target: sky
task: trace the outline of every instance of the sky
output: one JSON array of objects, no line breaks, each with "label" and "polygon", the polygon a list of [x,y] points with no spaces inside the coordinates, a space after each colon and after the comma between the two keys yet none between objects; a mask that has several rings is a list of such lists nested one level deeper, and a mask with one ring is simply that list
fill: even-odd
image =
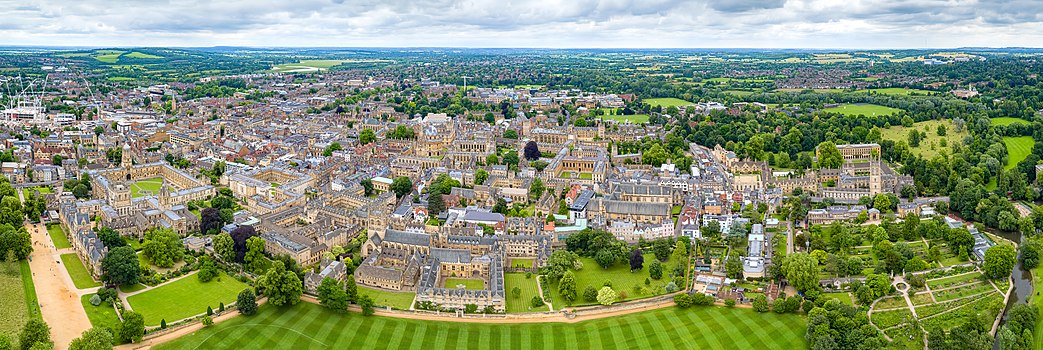
[{"label": "sky", "polygon": [[716,0],[418,0],[283,0],[213,1],[191,0],[72,0],[20,1],[0,0],[0,45],[69,46],[168,46],[337,47],[500,47],[599,48],[912,48],[1043,46],[1043,1],[1035,0]]}]

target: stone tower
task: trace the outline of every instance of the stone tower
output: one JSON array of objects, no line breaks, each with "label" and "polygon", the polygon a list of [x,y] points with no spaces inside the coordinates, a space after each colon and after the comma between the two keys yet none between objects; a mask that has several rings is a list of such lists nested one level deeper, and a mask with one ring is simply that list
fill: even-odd
[{"label": "stone tower", "polygon": [[133,164],[131,153],[131,148],[128,144],[124,144],[122,150],[121,167],[129,169]]}]

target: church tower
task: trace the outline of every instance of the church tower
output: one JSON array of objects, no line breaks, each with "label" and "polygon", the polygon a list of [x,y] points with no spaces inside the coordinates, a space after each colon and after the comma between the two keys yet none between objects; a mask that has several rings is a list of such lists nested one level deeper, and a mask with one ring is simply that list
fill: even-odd
[{"label": "church tower", "polygon": [[133,165],[131,154],[131,148],[128,144],[124,144],[121,154],[122,158],[121,159],[121,167],[128,169]]}]

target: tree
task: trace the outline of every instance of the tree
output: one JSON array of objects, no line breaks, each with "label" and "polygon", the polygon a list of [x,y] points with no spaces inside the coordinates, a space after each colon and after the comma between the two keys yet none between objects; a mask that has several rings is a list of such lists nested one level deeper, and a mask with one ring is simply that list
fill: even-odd
[{"label": "tree", "polygon": [[233,230],[230,235],[233,240],[234,244],[235,257],[234,262],[244,262],[245,255],[247,251],[246,241],[251,237],[257,236],[255,228],[250,225],[242,225]]},{"label": "tree", "polygon": [[96,327],[92,327],[82,333],[80,337],[75,339],[70,343],[69,348],[71,350],[95,350],[112,349],[114,340],[113,335],[109,330]]},{"label": "tree", "polygon": [[766,297],[762,294],[755,297],[752,303],[753,309],[758,312],[769,312],[769,306]]},{"label": "tree", "polygon": [[358,295],[357,290],[357,286],[354,278],[352,274],[348,274],[345,281],[345,294],[349,302],[356,302]]},{"label": "tree", "polygon": [[374,314],[374,302],[370,296],[364,294],[359,296],[357,304],[361,307],[363,316],[370,316]]},{"label": "tree", "polygon": [[102,241],[106,248],[110,250],[126,245],[126,243],[117,231],[111,228],[105,227],[101,227],[96,230],[98,238]]},{"label": "tree", "polygon": [[515,286],[517,287],[512,288],[511,292],[514,299],[519,299],[521,296],[522,291],[519,287]]},{"label": "tree", "polygon": [[182,260],[184,255],[184,246],[179,235],[171,229],[163,228],[158,228],[146,231],[144,238],[145,240],[142,246],[142,254],[154,264],[160,267],[172,267],[174,263]]},{"label": "tree", "polygon": [[544,306],[545,304],[544,300],[539,296],[535,296],[530,300],[530,304],[532,308],[536,308]]},{"label": "tree", "polygon": [[986,250],[984,257],[983,269],[986,275],[994,279],[1006,278],[1011,275],[1016,259],[1014,248],[1008,245],[996,245]]},{"label": "tree", "polygon": [[203,316],[203,318],[201,320],[204,327],[209,327],[213,325],[214,323],[213,318],[209,315],[205,316]]},{"label": "tree", "polygon": [[244,262],[250,271],[258,272],[263,267],[264,261],[264,251],[265,243],[263,239],[257,236],[248,238],[246,242],[247,250],[244,256]]},{"label": "tree", "polygon": [[365,145],[373,142],[376,140],[376,136],[373,130],[369,129],[365,129],[359,133],[359,140],[360,144]]},{"label": "tree", "polygon": [[649,276],[653,279],[658,280],[662,278],[663,272],[663,268],[661,263],[657,260],[653,260],[651,264],[650,264],[648,268]]},{"label": "tree", "polygon": [[102,271],[105,278],[108,282],[118,285],[131,285],[137,283],[140,275],[139,261],[134,249],[129,246],[122,246],[111,250],[102,261]]},{"label": "tree", "polygon": [[288,271],[282,261],[276,260],[273,265],[258,281],[258,285],[263,287],[265,295],[267,295],[269,303],[275,306],[288,305],[294,305],[299,301],[303,291],[301,281],[297,275],[292,271]]},{"label": "tree", "polygon": [[640,249],[632,249],[630,255],[629,260],[631,272],[642,269],[644,261],[643,255]]},{"label": "tree", "polygon": [[320,304],[337,311],[346,311],[348,303],[347,295],[341,283],[333,278],[325,277],[317,288]]},{"label": "tree", "polygon": [[504,155],[503,160],[503,165],[507,165],[511,169],[516,169],[520,161],[518,155],[516,151],[509,151]]},{"label": "tree", "polygon": [[1041,248],[1040,243],[1034,240],[1026,240],[1026,242],[1020,246],[1021,250],[1021,253],[1019,258],[1021,262],[1023,270],[1031,270],[1038,266],[1040,257],[1040,252]]},{"label": "tree", "polygon": [[545,188],[542,182],[539,178],[534,178],[530,185],[529,192],[529,198],[533,201],[537,201],[541,197],[545,190]]},{"label": "tree", "polygon": [[488,178],[489,175],[487,171],[483,169],[479,169],[475,172],[475,176],[474,183],[476,185],[483,185]]},{"label": "tree", "polygon": [[525,159],[531,161],[537,160],[541,157],[541,153],[536,142],[534,141],[529,141],[524,147],[523,151]]},{"label": "tree", "polygon": [[618,297],[617,293],[610,287],[606,286],[601,288],[598,292],[597,299],[598,303],[602,305],[611,305],[617,301]]},{"label": "tree", "polygon": [[90,197],[90,189],[83,184],[79,184],[72,188],[72,192],[75,197],[79,199],[85,199]]},{"label": "tree", "polygon": [[391,190],[395,193],[397,198],[400,198],[411,192],[413,188],[412,180],[408,177],[402,176],[394,179],[391,186]]},{"label": "tree", "polygon": [[583,296],[585,301],[589,302],[593,302],[597,301],[598,291],[594,286],[588,284],[584,289]]},{"label": "tree", "polygon": [[369,196],[373,195],[374,191],[374,188],[371,179],[364,179],[360,181],[360,185],[363,187],[365,196]]},{"label": "tree", "polygon": [[211,257],[205,255],[200,258],[200,267],[197,276],[201,282],[208,282],[219,275],[219,271],[214,261]]},{"label": "tree", "polygon": [[31,318],[23,327],[19,335],[19,345],[22,350],[28,350],[40,344],[46,345],[48,347],[52,345],[52,341],[50,337],[50,328],[43,320],[35,318]]},{"label": "tree", "polygon": [[559,293],[561,294],[567,305],[571,305],[573,301],[577,299],[577,288],[576,283],[575,276],[572,271],[566,271],[563,276],[559,282]]},{"label": "tree", "polygon": [[666,162],[669,157],[668,152],[659,144],[657,143],[652,145],[649,149],[643,152],[641,158],[642,163],[651,165],[655,167],[659,167],[661,165]]},{"label": "tree", "polygon": [[446,209],[445,203],[441,193],[437,191],[433,191],[428,194],[428,203],[427,207],[428,211],[433,217],[442,212]]},{"label": "tree", "polygon": [[605,248],[600,250],[595,254],[594,258],[598,265],[606,269],[614,265],[617,259],[615,253],[609,248]]},{"label": "tree", "polygon": [[782,266],[782,270],[788,281],[799,291],[807,291],[816,289],[818,286],[818,262],[808,254],[802,252],[789,255],[784,258]]},{"label": "tree", "polygon": [[343,149],[342,145],[340,143],[334,142],[333,142],[325,148],[323,152],[323,156],[328,157],[332,156],[333,152],[339,151]]},{"label": "tree", "polygon": [[246,288],[238,294],[236,304],[237,309],[241,314],[249,316],[255,314],[257,310],[256,296],[251,288]]},{"label": "tree", "polygon": [[213,237],[213,244],[215,253],[224,261],[230,263],[235,261],[235,254],[234,241],[229,233],[221,233]]},{"label": "tree", "polygon": [[728,256],[725,264],[727,276],[733,279],[743,279],[743,265],[741,260],[738,255],[733,253]]},{"label": "tree", "polygon": [[200,212],[200,232],[209,235],[217,234],[220,230],[224,223],[220,215],[219,209],[213,208],[203,208]]},{"label": "tree", "polygon": [[119,332],[119,338],[121,342],[126,342],[135,343],[140,342],[144,334],[145,329],[143,316],[141,314],[131,311],[123,312],[123,320]]},{"label": "tree", "polygon": [[832,169],[839,168],[843,162],[843,157],[834,143],[830,141],[824,141],[819,144],[817,148],[818,163],[818,167],[823,168],[830,168]]},{"label": "tree", "polygon": [[672,244],[671,240],[663,239],[658,239],[653,242],[652,250],[656,258],[660,261],[664,262],[668,261],[672,250]]}]

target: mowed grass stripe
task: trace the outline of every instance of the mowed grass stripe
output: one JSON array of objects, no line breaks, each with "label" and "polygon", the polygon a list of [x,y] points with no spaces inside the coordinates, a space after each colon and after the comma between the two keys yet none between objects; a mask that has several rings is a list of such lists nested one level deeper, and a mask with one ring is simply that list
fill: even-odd
[{"label": "mowed grass stripe", "polygon": [[295,306],[277,308],[265,304],[256,316],[239,317],[156,347],[160,349],[226,348],[238,350],[288,348],[350,348],[354,347],[435,350],[464,348],[515,349],[573,348],[583,350],[611,349],[728,348],[804,348],[804,318],[791,314],[757,313],[747,309],[732,309],[713,307],[699,307],[688,309],[669,308],[578,323],[490,324],[411,320],[375,316],[365,317],[355,313],[338,313],[313,304],[301,303]]}]

